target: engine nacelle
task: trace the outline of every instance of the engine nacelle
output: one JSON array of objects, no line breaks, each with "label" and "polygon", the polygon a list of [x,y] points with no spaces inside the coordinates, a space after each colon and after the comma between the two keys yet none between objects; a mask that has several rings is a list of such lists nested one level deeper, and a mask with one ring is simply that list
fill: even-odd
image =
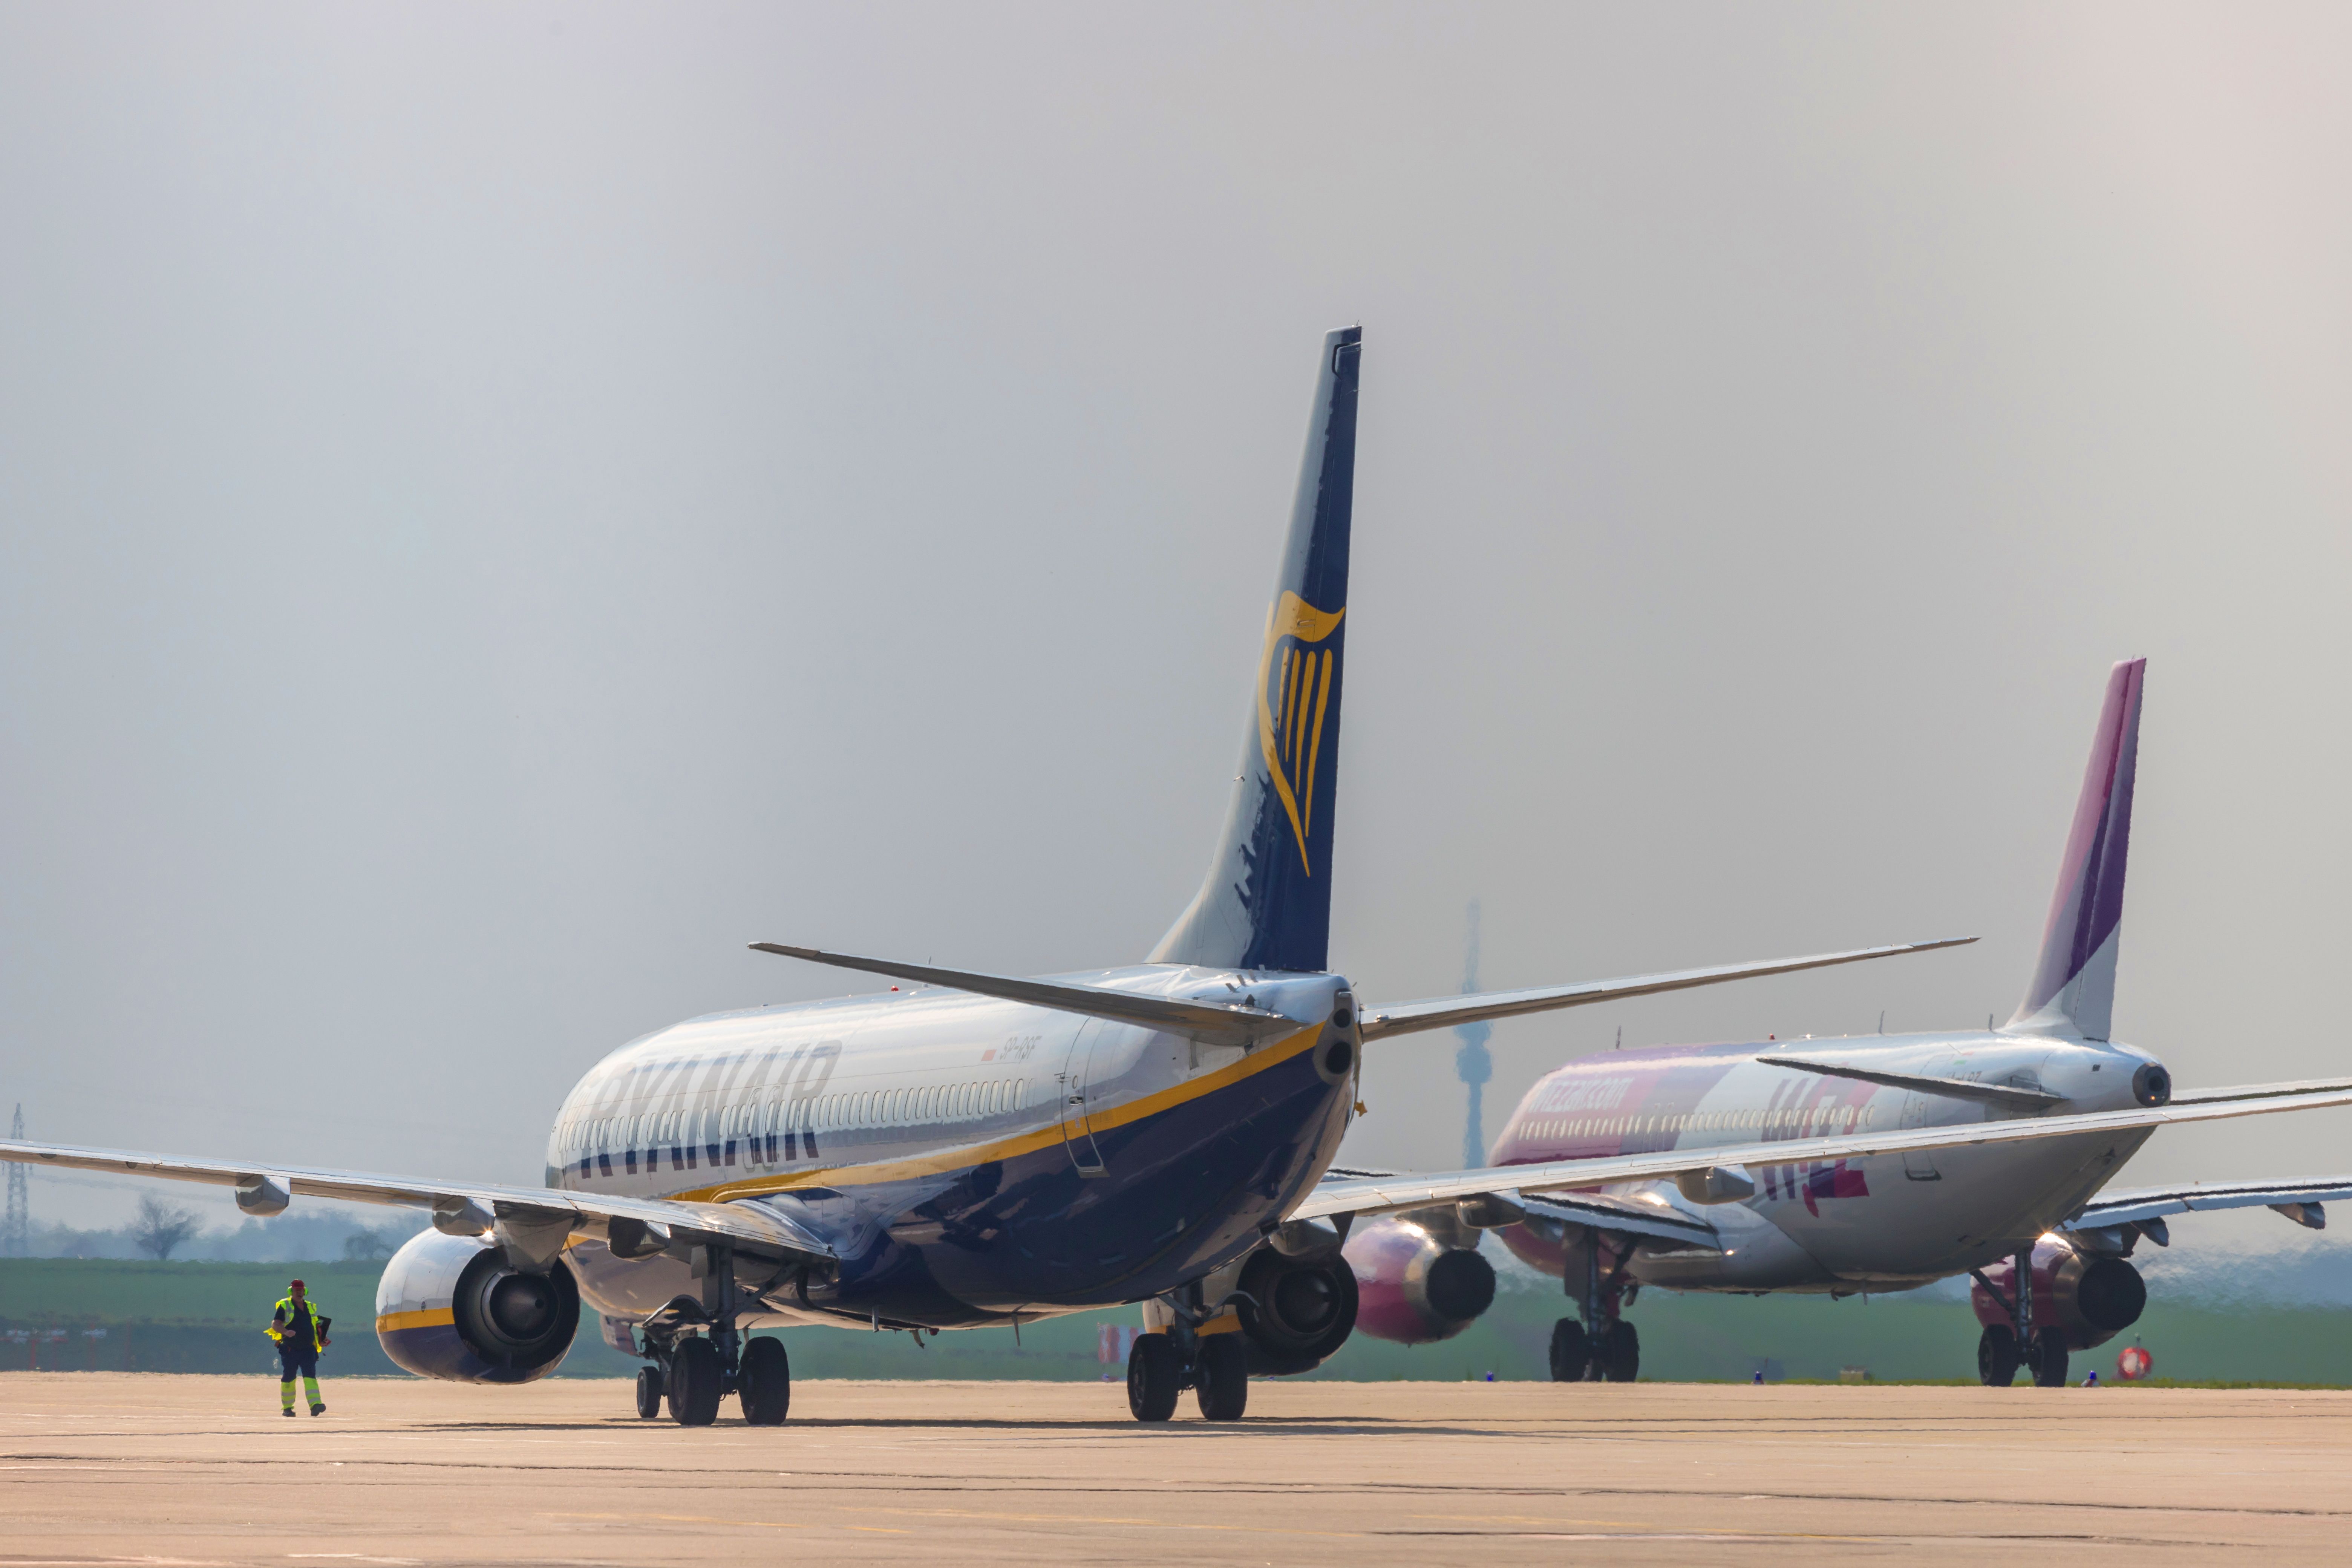
[{"label": "engine nacelle", "polygon": [[1251,1375],[1289,1375],[1310,1371],[1340,1348],[1356,1326],[1358,1315],[1357,1279],[1343,1258],[1336,1254],[1307,1258],[1289,1257],[1268,1246],[1253,1251],[1243,1263],[1234,1288],[1248,1299],[1237,1303]]},{"label": "engine nacelle", "polygon": [[[2147,1288],[2137,1269],[2123,1258],[2084,1252],[2066,1241],[2045,1238],[2036,1244],[2032,1258],[2032,1322],[2036,1329],[2055,1327],[2064,1331],[2071,1350],[2094,1348],[2137,1321],[2146,1306]],[[1988,1326],[2011,1324],[2011,1313],[1979,1283],[1971,1286],[1971,1304],[1980,1322]],[[2012,1297],[2014,1265],[2004,1260],[1982,1270],[2003,1297]]]},{"label": "engine nacelle", "polygon": [[580,1321],[578,1288],[564,1262],[558,1258],[544,1274],[518,1271],[509,1263],[504,1248],[488,1237],[452,1236],[428,1229],[409,1240],[392,1258],[381,1278],[376,1300],[376,1330],[389,1359],[414,1374],[448,1381],[500,1384],[530,1382],[551,1373],[569,1352]]},{"label": "engine nacelle", "polygon": [[1474,1247],[1451,1245],[1430,1228],[1405,1217],[1374,1220],[1353,1228],[1343,1250],[1360,1294],[1357,1327],[1377,1338],[1406,1344],[1432,1342],[1457,1335],[1490,1308],[1497,1282],[1492,1265]]}]

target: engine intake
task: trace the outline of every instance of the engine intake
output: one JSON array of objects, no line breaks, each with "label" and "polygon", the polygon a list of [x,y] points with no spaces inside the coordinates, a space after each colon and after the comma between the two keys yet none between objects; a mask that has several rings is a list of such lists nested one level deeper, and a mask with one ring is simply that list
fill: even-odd
[{"label": "engine intake", "polygon": [[379,1283],[376,1308],[377,1336],[394,1363],[420,1376],[469,1383],[523,1383],[545,1376],[559,1365],[574,1340],[580,1319],[579,1293],[570,1269],[559,1258],[542,1274],[515,1269],[494,1238],[425,1231],[414,1237],[393,1257]]},{"label": "engine intake", "polygon": [[1408,1344],[1439,1342],[1460,1333],[1491,1306],[1497,1287],[1494,1268],[1475,1247],[1452,1246],[1422,1225],[1408,1219],[1381,1219],[1360,1226],[1352,1232],[1344,1249],[1361,1298],[1358,1326],[1376,1338]]},{"label": "engine intake", "polygon": [[[2147,1302],[2147,1288],[2138,1269],[2122,1258],[2083,1252],[2067,1242],[2044,1238],[2034,1248],[2031,1268],[2033,1326],[2063,1329],[2071,1350],[2096,1347],[2139,1319]],[[1971,1286],[1971,1304],[1981,1324],[2006,1325],[2011,1321],[2009,1309],[1988,1293],[1982,1282]],[[2012,1296],[2014,1266],[2005,1260],[1982,1271],[2005,1299]]]}]

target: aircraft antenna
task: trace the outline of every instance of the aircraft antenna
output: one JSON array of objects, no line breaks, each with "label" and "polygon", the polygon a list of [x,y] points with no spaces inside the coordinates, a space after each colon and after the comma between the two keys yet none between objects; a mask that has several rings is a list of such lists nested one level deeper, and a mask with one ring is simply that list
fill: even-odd
[{"label": "aircraft antenna", "polygon": [[[1491,1057],[1486,1043],[1491,1034],[1491,1025],[1481,1019],[1457,1026],[1454,1032],[1462,1043],[1455,1058],[1457,1074],[1467,1089],[1466,1120],[1464,1139],[1464,1169],[1474,1169],[1485,1164],[1486,1144],[1483,1131],[1483,1088],[1492,1078]],[[1480,904],[1475,899],[1467,905],[1467,943],[1462,994],[1468,994],[1477,992],[1480,949]]]},{"label": "aircraft antenna", "polygon": [[[24,1257],[29,1252],[29,1203],[26,1168],[23,1163],[11,1162],[8,1166],[5,1222],[0,1220],[0,1255]],[[21,1102],[16,1105],[11,1131],[11,1139],[21,1143],[25,1138],[25,1122]]]}]

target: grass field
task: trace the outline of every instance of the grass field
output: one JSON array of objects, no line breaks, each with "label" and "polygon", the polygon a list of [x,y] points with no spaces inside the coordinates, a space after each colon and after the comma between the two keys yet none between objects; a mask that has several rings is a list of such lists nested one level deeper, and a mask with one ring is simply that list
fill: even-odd
[{"label": "grass field", "polygon": [[[0,1366],[237,1372],[275,1368],[262,1327],[289,1277],[299,1273],[338,1328],[322,1371],[342,1375],[394,1373],[370,1330],[380,1263],[155,1263],[91,1259],[0,1259]],[[1865,1368],[1876,1382],[1951,1382],[1973,1377],[1977,1324],[1965,1304],[1912,1298],[1716,1297],[1645,1292],[1630,1314],[1642,1334],[1643,1375],[1664,1380],[1747,1382],[1760,1366],[1792,1380],[1836,1381],[1844,1368]],[[2352,1384],[2352,1310],[2292,1306],[2234,1310],[2156,1299],[2133,1331],[2074,1360],[2074,1377],[2093,1369],[2112,1379],[2116,1352],[2137,1336],[2156,1356],[2159,1380],[2233,1384]],[[1097,1360],[1097,1325],[1138,1322],[1133,1308],[1026,1324],[1018,1340],[1006,1329],[949,1334],[919,1349],[904,1334],[808,1328],[785,1333],[796,1374],[808,1377],[919,1377],[1086,1380],[1124,1372]],[[1409,1348],[1358,1337],[1314,1376],[1355,1380],[1543,1379],[1550,1326],[1566,1304],[1549,1293],[1507,1289],[1487,1316],[1453,1341]],[[591,1319],[562,1369],[564,1375],[625,1376],[635,1364],[603,1344]]]}]

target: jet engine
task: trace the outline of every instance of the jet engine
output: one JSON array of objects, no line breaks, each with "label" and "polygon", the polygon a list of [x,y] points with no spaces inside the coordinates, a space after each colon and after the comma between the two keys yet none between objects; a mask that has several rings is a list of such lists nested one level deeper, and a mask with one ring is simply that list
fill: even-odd
[{"label": "jet engine", "polygon": [[1246,1257],[1232,1287],[1244,1299],[1236,1301],[1251,1375],[1290,1375],[1313,1370],[1344,1343],[1358,1321],[1357,1278],[1336,1248],[1306,1257],[1287,1255],[1271,1247],[1262,1247]]},{"label": "jet engine", "polygon": [[[2032,1320],[2036,1329],[2057,1328],[2064,1331],[2070,1350],[2095,1347],[2138,1320],[2147,1300],[2145,1283],[2137,1269],[2123,1258],[2087,1252],[2064,1240],[2044,1237],[2034,1247],[2031,1267],[2032,1297]],[[1971,1286],[1971,1304],[1981,1324],[2005,1327],[2012,1321],[2010,1310],[1978,1283]],[[2014,1265],[2005,1260],[1982,1270],[2004,1299],[2012,1298]]]},{"label": "jet engine", "polygon": [[[1487,1310],[1494,1299],[1497,1280],[1493,1268],[1474,1246],[1455,1245],[1426,1225],[1404,1217],[1371,1221],[1354,1228],[1342,1250],[1361,1297],[1357,1326],[1377,1338],[1407,1344],[1438,1342],[1460,1333]],[[1470,1230],[1466,1237],[1474,1242],[1478,1232]]]},{"label": "jet engine", "polygon": [[578,1289],[566,1264],[558,1258],[543,1274],[515,1269],[490,1237],[460,1237],[427,1230],[412,1238],[391,1259],[379,1281],[375,1327],[385,1352],[397,1365],[418,1375],[449,1381],[499,1384],[531,1382],[554,1371],[572,1343],[581,1315]]}]

